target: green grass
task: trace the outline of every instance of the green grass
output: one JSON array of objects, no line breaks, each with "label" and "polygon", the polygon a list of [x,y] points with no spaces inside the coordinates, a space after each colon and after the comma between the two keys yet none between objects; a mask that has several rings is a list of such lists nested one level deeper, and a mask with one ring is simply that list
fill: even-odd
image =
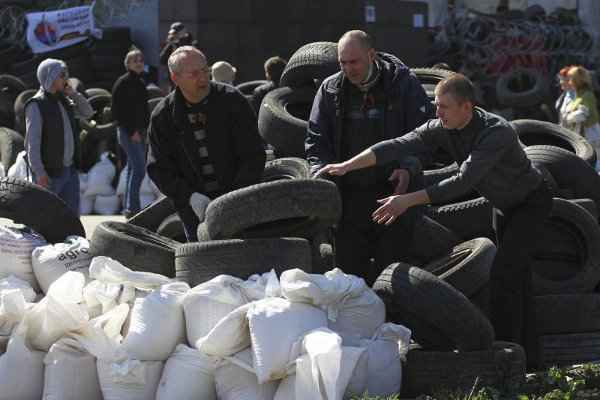
[{"label": "green grass", "polygon": [[[542,372],[528,375],[525,383],[517,393],[508,393],[501,388],[479,387],[478,382],[474,382],[473,386],[468,392],[463,391],[441,390],[437,391],[431,396],[420,396],[416,400],[600,400],[600,364],[586,364],[578,366],[563,368],[554,367]],[[366,395],[352,397],[352,400],[403,400],[397,395],[386,397],[371,397]]]}]

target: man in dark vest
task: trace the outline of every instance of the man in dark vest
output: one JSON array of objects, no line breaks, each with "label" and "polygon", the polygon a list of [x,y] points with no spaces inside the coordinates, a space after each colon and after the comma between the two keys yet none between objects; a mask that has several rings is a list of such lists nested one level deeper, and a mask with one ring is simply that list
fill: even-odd
[{"label": "man in dark vest", "polygon": [[33,173],[34,182],[58,195],[78,216],[79,212],[79,178],[77,170],[79,163],[79,130],[77,118],[88,118],[92,116],[94,111],[83,95],[73,89],[68,83],[68,72],[66,64],[60,60],[49,58],[40,63],[37,72],[37,77],[40,84],[40,89],[26,104],[25,108],[26,118],[26,148],[29,165]]}]

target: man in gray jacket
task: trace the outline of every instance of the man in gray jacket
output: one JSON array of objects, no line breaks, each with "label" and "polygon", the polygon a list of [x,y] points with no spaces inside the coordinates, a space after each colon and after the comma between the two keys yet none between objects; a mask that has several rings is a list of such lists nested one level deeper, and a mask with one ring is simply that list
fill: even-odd
[{"label": "man in gray jacket", "polygon": [[441,147],[449,153],[460,166],[459,171],[453,176],[419,191],[391,196],[378,200],[380,206],[372,214],[373,220],[380,224],[389,224],[411,207],[432,202],[438,203],[454,199],[474,189],[490,201],[495,208],[498,249],[491,271],[491,313],[497,339],[522,343],[533,335],[523,333],[523,321],[528,298],[531,294],[531,279],[530,262],[552,207],[552,200],[550,190],[541,173],[533,166],[520,145],[517,135],[508,122],[500,117],[473,106],[475,100],[473,85],[469,79],[460,74],[455,74],[439,83],[435,91],[436,97],[437,119],[431,120],[405,136],[378,143],[347,161],[323,167],[318,174],[343,175],[350,171],[376,165],[383,165],[409,156],[432,152]]},{"label": "man in gray jacket", "polygon": [[26,104],[25,108],[26,122],[26,150],[30,167],[33,173],[34,182],[58,195],[78,216],[79,212],[79,179],[77,169],[80,161],[79,138],[80,133],[77,118],[88,118],[92,116],[94,111],[84,96],[69,86],[67,66],[63,61],[49,58],[41,62],[37,70],[37,77],[40,84],[40,89]]}]

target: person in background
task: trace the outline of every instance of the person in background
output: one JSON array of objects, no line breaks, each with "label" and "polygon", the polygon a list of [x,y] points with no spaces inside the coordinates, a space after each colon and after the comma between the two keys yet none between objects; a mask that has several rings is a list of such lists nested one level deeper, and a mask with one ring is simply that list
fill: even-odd
[{"label": "person in background", "polygon": [[[161,65],[167,66],[169,58],[176,49],[182,46],[197,46],[197,41],[193,37],[190,32],[188,32],[184,24],[180,22],[174,22],[170,27],[167,36],[165,45],[161,50],[159,58]],[[168,79],[172,90],[174,86],[173,83],[170,79],[170,74]]]},{"label": "person in background", "polygon": [[40,84],[40,90],[25,104],[26,131],[25,144],[29,165],[33,173],[34,182],[58,195],[76,215],[79,215],[79,207],[80,197],[78,168],[80,160],[80,132],[78,118],[88,119],[93,115],[94,111],[84,96],[69,85],[67,65],[61,60],[49,58],[40,63],[37,69],[37,77]]},{"label": "person in background", "polygon": [[379,142],[347,161],[325,166],[317,173],[341,176],[371,166],[381,166],[413,155],[431,153],[442,147],[461,166],[455,175],[417,191],[384,197],[377,200],[378,207],[372,214],[373,221],[379,224],[389,225],[412,207],[433,202],[438,203],[449,202],[475,189],[493,205],[498,248],[490,273],[491,301],[491,321],[495,329],[497,340],[506,340],[522,344],[531,342],[536,333],[528,332],[524,321],[529,315],[529,307],[532,303],[531,260],[540,240],[552,207],[552,196],[548,183],[539,170],[534,167],[521,146],[516,133],[510,124],[504,119],[475,106],[475,89],[471,81],[462,74],[455,74],[439,82],[435,89],[435,101],[438,118],[430,120],[405,136]]},{"label": "person in background", "polygon": [[257,87],[253,90],[251,103],[256,112],[258,113],[262,101],[267,93],[279,87],[281,76],[286,66],[287,62],[286,60],[278,56],[274,56],[266,60],[264,64],[265,77],[269,82],[266,83]]},{"label": "person in background", "polygon": [[[341,71],[325,79],[316,93],[309,119],[305,146],[307,158],[313,174],[329,163],[338,162],[355,155],[381,140],[394,138],[409,132],[428,119],[431,105],[417,77],[396,56],[375,51],[370,36],[361,30],[345,32],[338,42],[338,59]],[[392,224],[385,226],[374,224],[370,217],[376,206],[376,200],[394,193],[403,193],[407,190],[415,190],[423,185],[422,166],[417,158],[354,172],[335,180],[340,191],[343,207],[341,219],[334,233],[336,257],[336,263],[347,273],[363,277],[370,285],[381,271],[391,263],[403,260],[412,247],[414,227],[423,212],[418,207]]]},{"label": "person in background", "polygon": [[567,127],[566,117],[567,111],[569,105],[575,97],[575,91],[567,75],[572,66],[566,66],[561,69],[557,75],[558,80],[560,87],[561,92],[558,98],[555,103],[555,107],[558,115],[558,124],[564,127]]},{"label": "person in background", "polygon": [[127,72],[116,80],[112,90],[112,108],[113,118],[117,122],[118,142],[126,154],[128,168],[126,180],[125,205],[123,212],[126,217],[130,217],[140,211],[140,187],[145,174],[145,142],[146,130],[149,122],[148,95],[145,83],[143,79],[144,65],[144,56],[140,50],[135,49],[128,52],[125,58],[124,63]]},{"label": "person in background", "polygon": [[225,84],[233,85],[236,77],[237,69],[229,63],[225,61],[217,61],[212,65],[211,70],[212,80],[218,82],[227,83]]},{"label": "person in background", "polygon": [[[569,127],[583,136],[590,142],[598,154],[600,154],[600,131],[599,116],[597,106],[597,100],[593,90],[592,77],[588,70],[581,66],[574,66],[568,70],[567,77],[570,84],[575,91],[575,98],[570,102],[566,108],[565,121]],[[600,171],[600,163],[597,162],[596,169]]]},{"label": "person in background", "polygon": [[187,241],[197,240],[197,226],[204,218],[204,212],[210,200],[227,192],[260,182],[264,168],[266,155],[258,131],[256,115],[243,95],[232,86],[210,80],[210,71],[205,55],[199,50],[191,46],[183,46],[174,51],[169,60],[169,69],[176,88],[158,104],[152,114],[149,130],[149,145],[147,165],[147,172],[160,191],[172,200],[183,223]]}]

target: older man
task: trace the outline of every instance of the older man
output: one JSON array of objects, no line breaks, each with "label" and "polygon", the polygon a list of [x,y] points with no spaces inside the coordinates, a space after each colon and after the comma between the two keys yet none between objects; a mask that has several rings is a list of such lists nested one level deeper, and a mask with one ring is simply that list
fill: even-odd
[{"label": "older man", "polygon": [[196,228],[202,217],[209,200],[229,191],[256,183],[260,180],[264,168],[265,154],[257,128],[256,116],[245,98],[234,87],[210,80],[210,69],[203,53],[192,46],[184,46],[175,50],[169,59],[169,67],[171,78],[176,86],[175,90],[159,103],[152,115],[149,130],[149,149],[147,165],[148,174],[162,192],[172,200],[184,224],[187,241],[196,241]]},{"label": "older man", "polygon": [[456,175],[418,191],[386,197],[378,200],[380,206],[371,216],[376,223],[387,225],[391,224],[411,207],[433,201],[437,202],[450,201],[474,189],[491,202],[496,209],[498,249],[491,271],[491,300],[492,321],[498,339],[523,343],[532,336],[524,330],[523,322],[528,298],[531,294],[531,273],[529,265],[552,206],[551,192],[543,176],[532,164],[521,147],[516,133],[507,120],[474,106],[475,98],[473,85],[469,79],[459,73],[438,83],[435,90],[438,118],[428,122],[404,137],[380,142],[347,161],[326,166],[318,174],[344,175],[352,171],[375,165],[384,165],[409,155],[433,152],[439,147],[445,150],[461,165]]},{"label": "older man", "polygon": [[[338,42],[338,57],[341,71],[325,80],[317,91],[310,116],[306,144],[307,158],[314,173],[326,164],[348,159],[381,140],[394,138],[410,131],[425,121],[431,111],[431,106],[418,80],[400,60],[390,54],[378,53],[373,48],[370,37],[364,32],[355,30],[345,33]],[[410,249],[414,223],[419,213],[414,211],[391,226],[382,226],[372,223],[370,216],[376,205],[376,200],[396,192],[402,194],[408,187],[417,189],[422,182],[422,174],[417,159],[351,173],[336,181],[342,196],[343,210],[342,217],[335,234],[336,258],[337,264],[346,272],[365,277],[371,282],[384,267],[402,258],[406,250]],[[371,258],[375,259],[375,269],[370,269]]]}]

